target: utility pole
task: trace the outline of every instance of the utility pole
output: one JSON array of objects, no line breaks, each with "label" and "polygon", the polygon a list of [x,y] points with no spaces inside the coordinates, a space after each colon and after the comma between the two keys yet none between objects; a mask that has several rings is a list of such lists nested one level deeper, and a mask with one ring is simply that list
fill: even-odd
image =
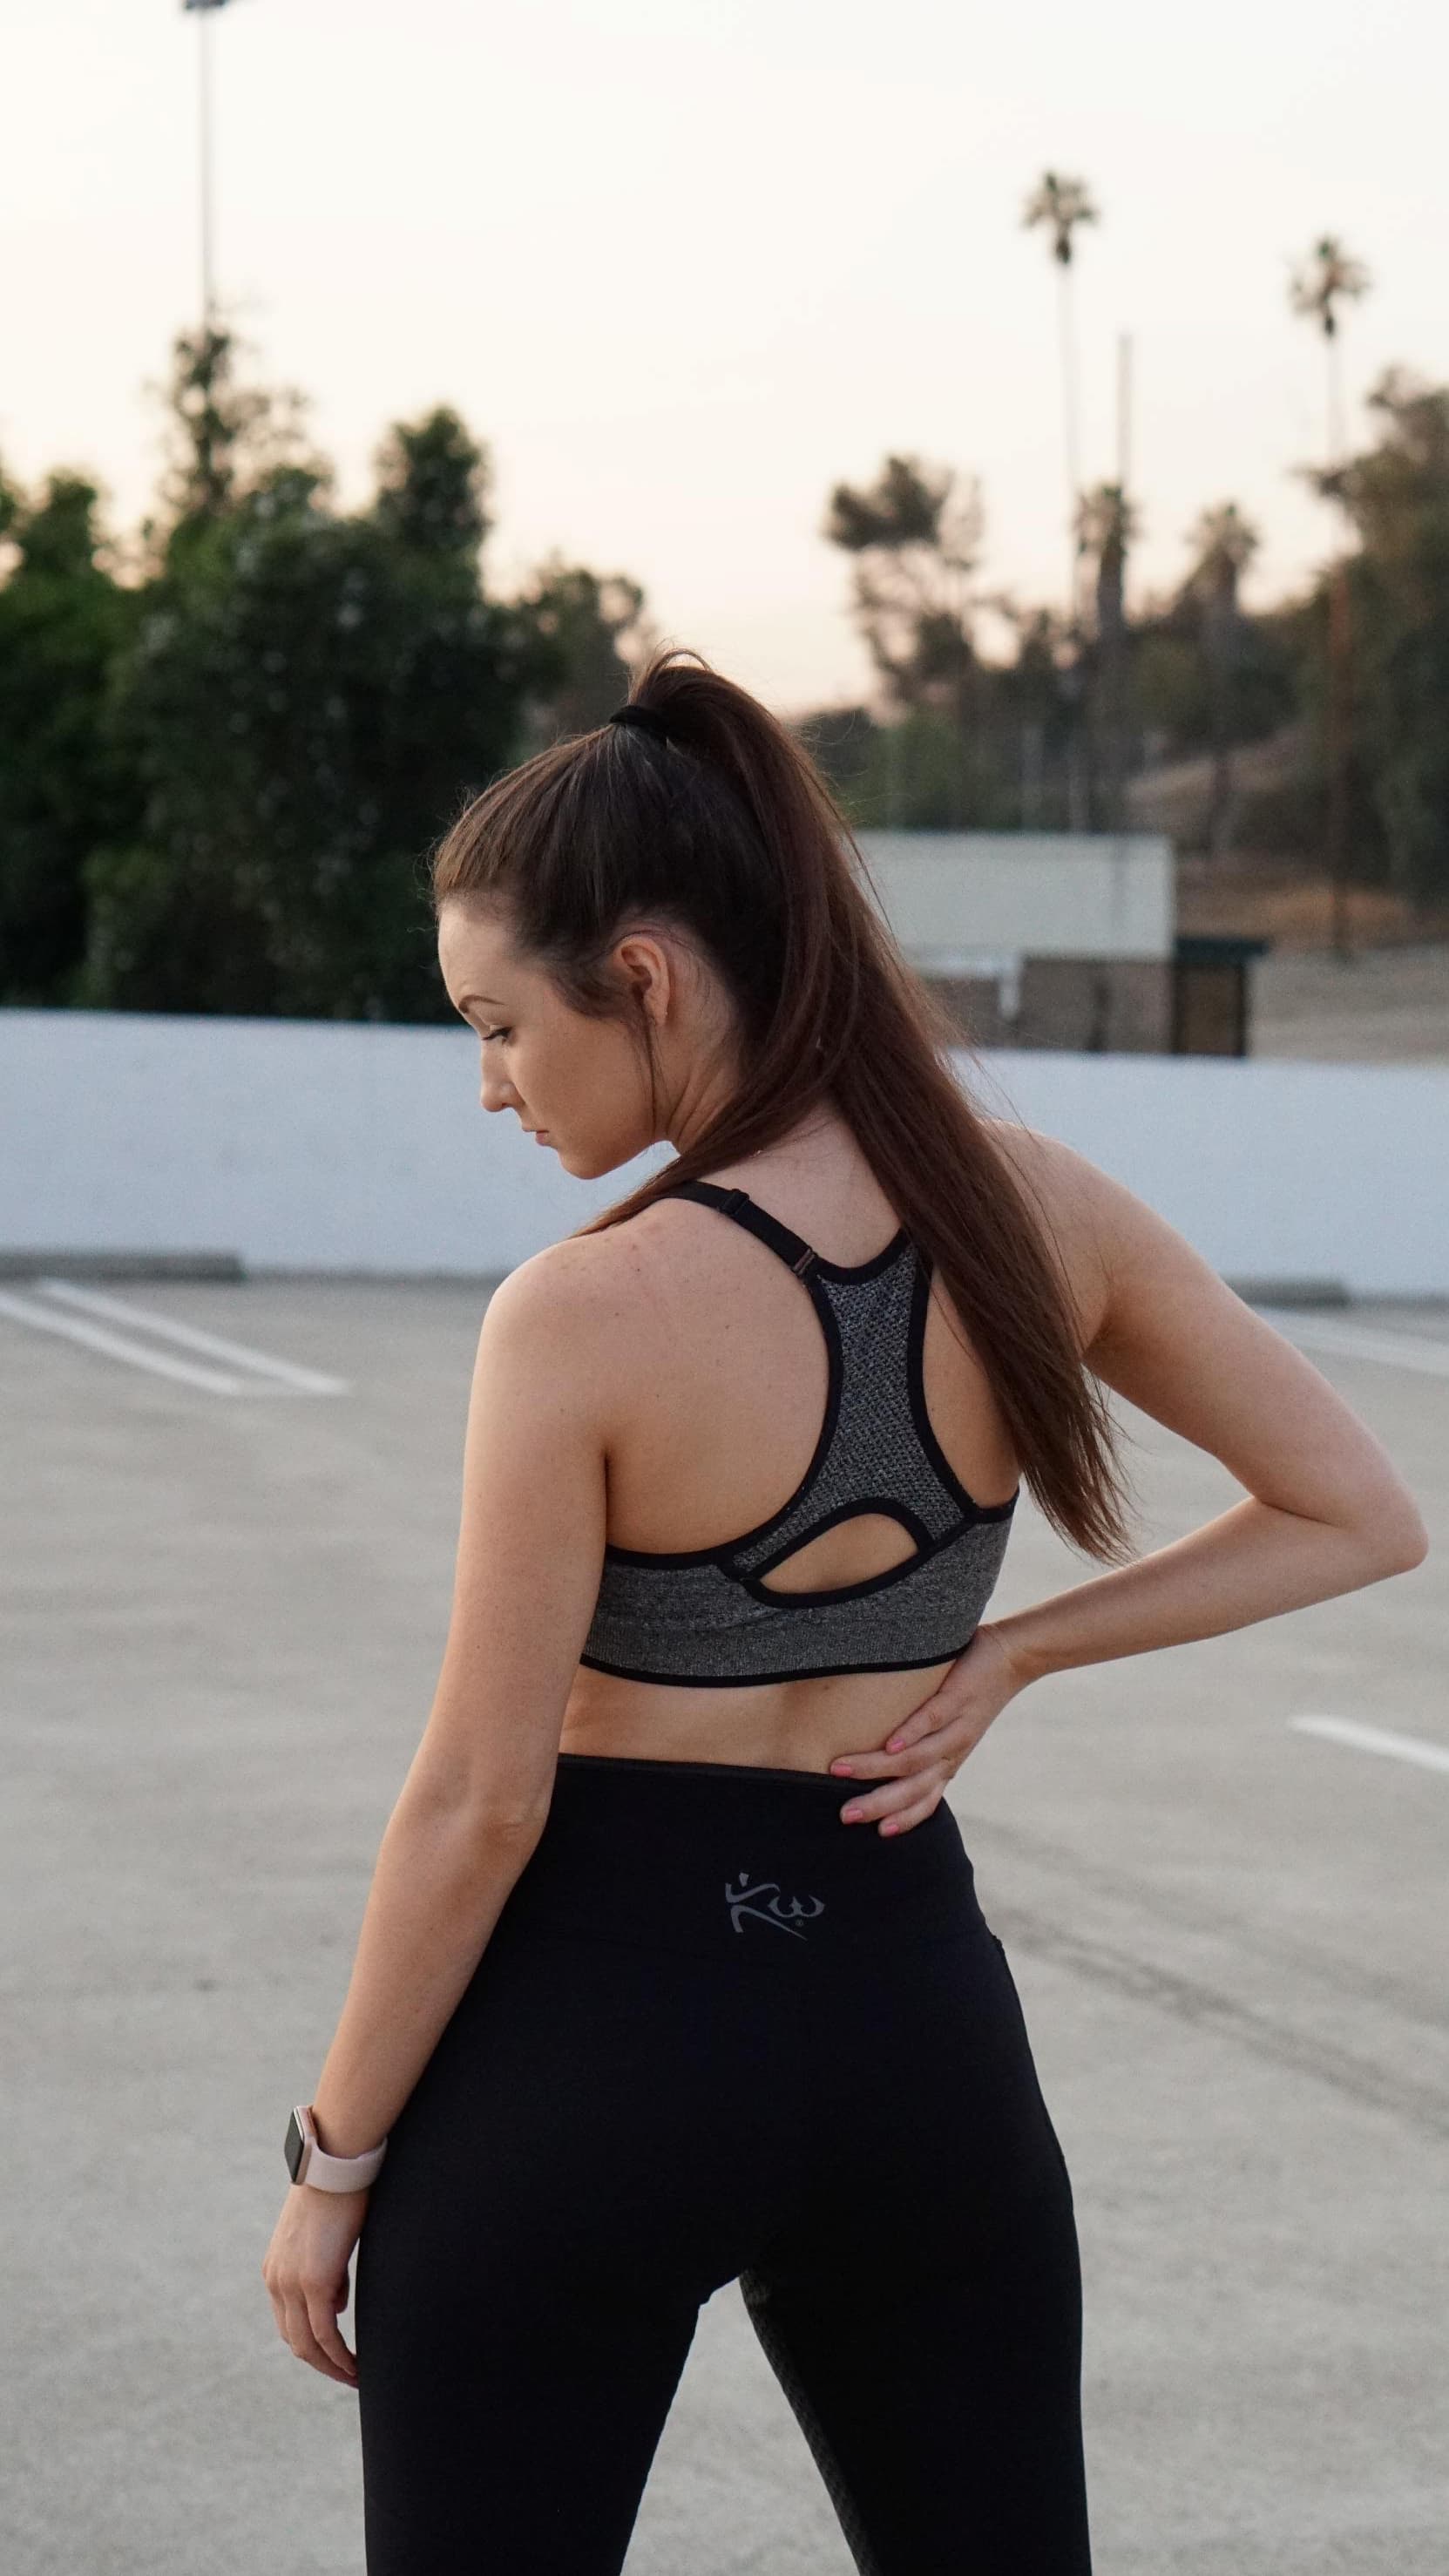
[{"label": "utility pole", "polygon": [[227,4],[227,0],[181,0],[183,11],[199,14],[200,231],[203,338],[210,340],[214,327],[214,205],[213,201],[211,16]]}]

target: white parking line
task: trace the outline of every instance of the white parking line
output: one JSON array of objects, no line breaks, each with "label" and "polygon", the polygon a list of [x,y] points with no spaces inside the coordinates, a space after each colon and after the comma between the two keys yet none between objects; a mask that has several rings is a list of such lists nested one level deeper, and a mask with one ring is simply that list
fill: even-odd
[{"label": "white parking line", "polygon": [[99,1353],[213,1394],[236,1395],[246,1392],[241,1381],[145,1347],[29,1299],[0,1290],[0,1313],[34,1329],[67,1338]]},{"label": "white parking line", "polygon": [[[84,1312],[155,1335],[185,1348],[302,1392],[323,1395],[345,1393],[348,1381],[285,1361],[186,1324],[180,1320],[56,1278],[44,1278],[35,1283],[47,1297]],[[219,1391],[242,1392],[235,1384]]]},{"label": "white parking line", "polygon": [[1292,1719],[1287,1723],[1295,1730],[1346,1744],[1355,1749],[1387,1756],[1428,1769],[1449,1772],[1449,1748],[1431,1741],[1328,1716],[1307,1715]]},{"label": "white parking line", "polygon": [[1380,1331],[1373,1327],[1337,1322],[1310,1311],[1268,1308],[1265,1314],[1285,1338],[1307,1351],[1368,1360],[1449,1379],[1449,1344],[1417,1336]]}]

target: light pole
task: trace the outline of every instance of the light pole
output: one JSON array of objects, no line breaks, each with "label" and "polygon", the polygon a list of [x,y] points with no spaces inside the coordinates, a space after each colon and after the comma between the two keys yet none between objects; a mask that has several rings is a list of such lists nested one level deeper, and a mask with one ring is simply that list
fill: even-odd
[{"label": "light pole", "polygon": [[211,15],[226,5],[228,0],[181,0],[183,11],[199,14],[200,212],[203,335],[208,338],[212,335],[214,308],[213,251],[214,225],[212,178]]}]

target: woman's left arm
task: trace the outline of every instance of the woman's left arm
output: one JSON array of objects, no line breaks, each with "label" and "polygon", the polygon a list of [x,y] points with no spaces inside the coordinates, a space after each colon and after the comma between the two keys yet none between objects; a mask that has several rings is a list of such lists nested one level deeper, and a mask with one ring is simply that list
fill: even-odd
[{"label": "woman's left arm", "polygon": [[[408,2097],[473,1973],[508,1896],[537,1843],[548,1810],[565,1706],[597,1595],[605,1529],[605,1448],[587,1240],[560,1244],[512,1274],[493,1295],[480,1334],[466,1433],[461,1521],[451,1622],[432,1711],[381,1841],[342,2012],[313,2097],[318,2138],[324,2152],[350,2157],[380,2142]],[[355,2385],[355,2363],[335,2323],[347,2295],[347,2265],[365,2214],[367,2193],[326,2193],[305,2184],[291,2186],[262,2269],[280,2331],[294,2352],[330,2377]]]},{"label": "woman's left arm", "polygon": [[1013,1697],[1044,1676],[1207,1638],[1318,1602],[1420,1564],[1429,1544],[1422,1515],[1382,1443],[1309,1359],[1231,1289],[1194,1247],[1151,1206],[1070,1148],[1027,1131],[1024,1146],[1050,1212],[1084,1249],[1078,1263],[1093,1306],[1081,1356],[1085,1369],[1165,1427],[1220,1461],[1247,1490],[1243,1498],[1188,1535],[982,1626],[936,1689],[880,1746],[847,1752],[830,1766],[837,1776],[873,1783],[842,1812],[885,1833],[911,1829],[931,1814],[952,1777]]}]

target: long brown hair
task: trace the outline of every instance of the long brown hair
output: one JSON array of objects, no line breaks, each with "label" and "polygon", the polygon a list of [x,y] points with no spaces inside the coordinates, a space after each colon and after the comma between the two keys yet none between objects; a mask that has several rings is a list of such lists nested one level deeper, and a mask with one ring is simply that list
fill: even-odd
[{"label": "long brown hair", "polygon": [[463,810],[432,856],[432,900],[499,898],[520,949],[552,973],[575,1008],[622,1016],[628,997],[606,963],[620,931],[640,916],[670,919],[703,950],[729,990],[741,1027],[742,1080],[732,1100],[690,1147],[582,1231],[629,1219],[682,1179],[703,1177],[777,1140],[825,1100],[842,1115],[900,1220],[930,1259],[989,1377],[1025,1481],[1045,1516],[1072,1545],[1109,1562],[1131,1555],[1117,1433],[1102,1390],[1078,1357],[1066,1279],[1044,1221],[946,1061],[959,1037],[899,955],[872,899],[865,864],[848,826],[808,755],[759,702],[692,653],[669,647],[653,654],[629,699],[660,722],[668,740],[641,725],[612,723],[553,744],[497,780]]}]

